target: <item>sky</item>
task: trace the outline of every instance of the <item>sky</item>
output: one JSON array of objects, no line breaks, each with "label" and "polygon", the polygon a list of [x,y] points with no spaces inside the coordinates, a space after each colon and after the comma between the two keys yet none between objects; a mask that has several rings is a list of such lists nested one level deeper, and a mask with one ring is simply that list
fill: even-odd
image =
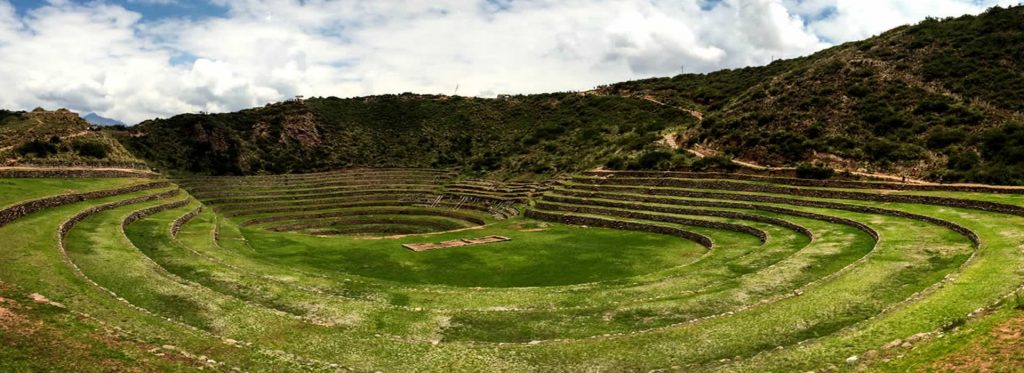
[{"label": "sky", "polygon": [[46,1],[0,0],[0,108],[18,110],[69,108],[80,113],[93,112],[130,123],[188,112],[223,112],[264,105],[300,95],[346,97],[405,92],[491,97],[496,95],[585,90],[612,82],[767,64],[773,60],[806,55],[843,42],[867,38],[897,26],[919,22],[925,18],[977,14],[994,5],[1018,5],[1021,0],[417,0],[154,0]]}]

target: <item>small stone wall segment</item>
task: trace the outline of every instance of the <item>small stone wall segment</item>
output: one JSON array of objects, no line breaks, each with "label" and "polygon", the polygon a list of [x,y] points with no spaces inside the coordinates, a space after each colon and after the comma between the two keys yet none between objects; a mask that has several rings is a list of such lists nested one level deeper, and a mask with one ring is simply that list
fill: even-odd
[{"label": "small stone wall segment", "polygon": [[171,227],[171,231],[172,237],[176,237],[184,225],[186,224],[200,214],[204,209],[200,206],[175,220]]}]

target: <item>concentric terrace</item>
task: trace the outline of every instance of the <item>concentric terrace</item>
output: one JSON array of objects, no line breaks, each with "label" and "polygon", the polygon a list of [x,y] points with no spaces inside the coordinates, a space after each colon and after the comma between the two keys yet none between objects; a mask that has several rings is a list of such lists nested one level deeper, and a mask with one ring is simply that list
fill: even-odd
[{"label": "concentric terrace", "polygon": [[[937,345],[941,335],[1007,303],[1024,280],[1024,189],[925,185],[862,181],[814,181],[761,175],[678,172],[590,172],[537,183],[507,183],[462,178],[442,169],[353,169],[315,174],[175,179],[142,178],[4,179],[0,187],[0,235],[7,243],[0,252],[0,277],[5,298],[25,287],[38,293],[48,311],[85,330],[96,324],[115,330],[112,350],[140,358],[156,355],[195,367],[252,371],[312,370],[409,371],[438,369],[511,371],[564,370],[798,371],[886,367],[917,346]],[[499,236],[509,240],[415,251],[402,245],[441,242]]]}]

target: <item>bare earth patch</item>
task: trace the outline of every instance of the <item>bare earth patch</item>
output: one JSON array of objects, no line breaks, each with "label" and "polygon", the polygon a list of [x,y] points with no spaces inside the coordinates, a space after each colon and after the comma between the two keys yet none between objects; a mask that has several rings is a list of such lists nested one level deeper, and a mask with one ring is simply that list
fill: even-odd
[{"label": "bare earth patch", "polygon": [[935,362],[932,367],[925,369],[929,371],[967,372],[1017,372],[1024,371],[1024,312],[1015,317],[993,328],[989,335],[977,342],[971,346]]},{"label": "bare earth patch", "polygon": [[418,252],[446,248],[458,247],[475,245],[507,241],[511,240],[509,237],[494,235],[476,238],[450,240],[437,243],[407,244],[403,244],[402,246],[413,251]]}]

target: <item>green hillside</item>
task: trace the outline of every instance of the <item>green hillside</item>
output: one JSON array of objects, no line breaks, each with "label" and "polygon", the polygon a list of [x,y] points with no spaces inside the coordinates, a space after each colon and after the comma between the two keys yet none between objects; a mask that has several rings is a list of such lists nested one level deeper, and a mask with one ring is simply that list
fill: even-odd
[{"label": "green hillside", "polygon": [[299,172],[354,166],[399,167],[460,167],[470,171],[498,171],[510,174],[549,174],[583,169],[606,162],[611,156],[631,156],[656,150],[660,132],[668,128],[689,127],[697,124],[695,119],[676,110],[647,102],[622,97],[589,97],[566,93],[514,97],[503,100],[406,94],[344,99],[332,97],[286,102],[230,114],[186,115],[142,123],[136,128],[143,136],[126,138],[128,146],[160,168],[200,173],[235,174]]},{"label": "green hillside", "polygon": [[775,62],[768,66],[621,83],[599,89],[600,93],[650,97],[660,101],[702,111],[705,118],[701,125],[683,132],[684,141],[767,165],[785,166],[805,161],[818,161],[848,168],[863,168],[906,174],[937,180],[1024,184],[1024,149],[1019,139],[1024,138],[1024,29],[1024,6],[1008,8],[993,8],[981,15],[942,20],[930,19],[916,25],[901,27],[864,41],[847,43],[804,58]]},{"label": "green hillside", "polygon": [[693,160],[658,144],[666,132],[678,132],[679,144],[770,166],[793,166],[803,163],[823,163],[839,169],[884,172],[942,181],[968,181],[1003,184],[1024,184],[1024,114],[1024,47],[1024,17],[1024,6],[994,8],[981,15],[944,20],[929,19],[917,25],[901,27],[864,41],[848,43],[802,58],[774,62],[767,66],[619,83],[583,93],[546,94],[490,99],[406,94],[345,99],[316,98],[301,102],[289,102],[227,114],[188,114],[140,124],[138,137],[126,138],[129,147],[160,168],[197,173],[232,174],[301,172],[351,166],[459,167],[474,171],[498,171],[503,174],[552,174],[598,167],[642,169],[691,167]]},{"label": "green hillside", "polygon": [[69,165],[104,166],[144,166],[144,162],[137,158],[109,133],[93,130],[88,123],[77,114],[66,109],[51,111],[38,108],[30,112],[0,110],[0,159],[4,159],[4,165],[50,165],[65,166]]}]

